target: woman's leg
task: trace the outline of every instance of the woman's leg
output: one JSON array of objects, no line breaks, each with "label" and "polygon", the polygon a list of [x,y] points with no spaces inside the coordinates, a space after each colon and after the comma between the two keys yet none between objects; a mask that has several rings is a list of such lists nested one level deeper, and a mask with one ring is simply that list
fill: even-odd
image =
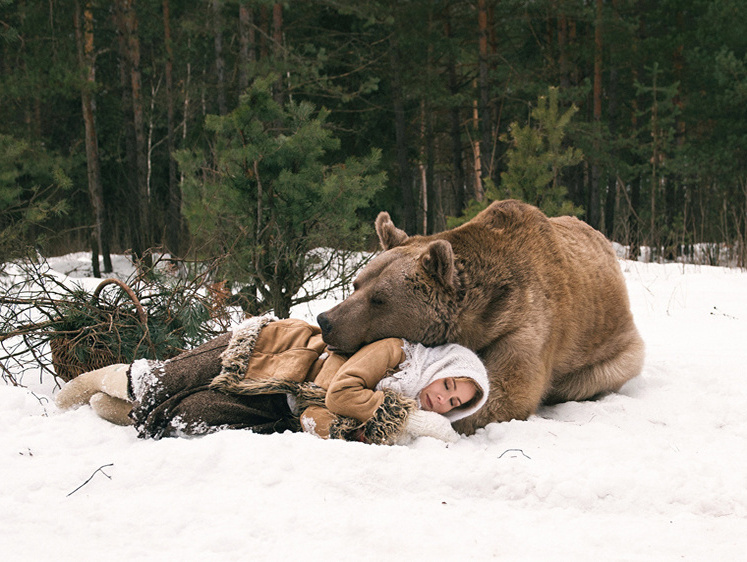
[{"label": "woman's leg", "polygon": [[132,363],[129,373],[129,397],[147,409],[155,407],[175,396],[208,385],[221,371],[221,354],[229,344],[231,334],[227,333],[217,337],[189,351],[184,352],[166,361],[139,360]]},{"label": "woman's leg", "polygon": [[[205,385],[220,372],[220,354],[226,347],[229,335],[221,336],[190,351],[183,353],[167,362],[140,360],[132,365],[116,364],[81,374],[64,385],[55,398],[56,403],[60,409],[69,409],[90,403],[95,394],[103,393],[113,399],[128,402],[131,410],[133,400],[145,399],[150,404],[155,405],[190,387]],[[99,409],[94,408],[103,418],[108,419],[106,412],[117,411],[115,424],[124,421],[120,414],[125,408],[122,404],[99,397],[97,401]],[[138,393],[132,394],[129,389],[136,389]]]},{"label": "woman's leg", "polygon": [[289,409],[285,395],[241,396],[222,393],[209,388],[210,383],[221,372],[222,364],[221,355],[229,343],[231,334],[226,334],[165,362],[139,361],[133,363],[130,373],[130,395],[136,400],[130,416],[133,420],[140,437],[154,438],[211,433],[220,429],[251,429],[260,433],[268,433],[296,428],[297,424]]},{"label": "woman's leg", "polygon": [[298,422],[291,412],[284,394],[252,396],[231,395],[209,389],[209,385],[222,369],[221,354],[228,345],[232,334],[226,334],[167,361],[138,360],[131,365],[116,365],[81,375],[66,385],[58,394],[57,403],[62,409],[89,403],[99,416],[117,424],[134,424],[140,437],[160,438],[161,437],[210,433],[219,429],[250,429],[259,433],[281,432],[287,429],[298,430]]},{"label": "woman's leg", "polygon": [[230,395],[209,389],[205,389],[182,397],[165,408],[154,411],[141,428],[150,437],[174,437],[188,435],[201,435],[227,429],[249,429],[256,433],[274,433],[288,430],[297,431],[299,427],[297,419],[291,412],[285,395],[262,395],[250,396]]}]

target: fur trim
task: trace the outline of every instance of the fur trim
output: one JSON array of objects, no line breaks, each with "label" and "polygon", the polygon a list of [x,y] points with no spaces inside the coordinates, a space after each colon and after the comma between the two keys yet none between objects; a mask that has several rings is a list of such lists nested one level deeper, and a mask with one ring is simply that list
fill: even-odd
[{"label": "fur trim", "polygon": [[249,361],[258,337],[262,329],[276,318],[270,316],[251,317],[239,325],[233,332],[228,347],[220,355],[222,364],[221,373],[213,379],[209,388],[228,393],[238,393],[237,388],[241,385],[247,370]]},{"label": "fur trim", "polygon": [[358,441],[362,440],[364,423],[362,423],[356,419],[344,416],[337,416],[336,420],[331,425],[329,431],[329,435],[331,439],[341,439],[349,441]]},{"label": "fur trim", "polygon": [[302,412],[310,406],[325,406],[326,390],[312,383],[300,383],[279,379],[247,379],[241,381],[241,384],[227,389],[211,382],[210,388],[232,394],[243,395],[283,394],[291,396],[295,399],[295,411]]},{"label": "fur trim", "polygon": [[299,412],[304,412],[309,406],[321,406],[326,408],[325,404],[326,390],[312,383],[304,383],[296,386],[296,394],[294,395],[296,400],[296,406]]},{"label": "fur trim", "polygon": [[339,416],[330,428],[330,437],[338,439],[355,440],[376,444],[393,444],[400,435],[404,431],[409,414],[417,408],[416,401],[385,388],[384,393],[384,400],[370,419],[362,423],[352,418]]},{"label": "fur trim", "polygon": [[[299,408],[304,409],[309,406],[316,405],[324,406],[324,402],[326,394],[326,390],[312,383],[299,383],[282,379],[246,379],[241,381],[241,385],[229,390],[229,394],[248,395],[279,394],[292,395],[298,402]],[[216,384],[214,379],[210,386],[211,389],[222,390]]]}]

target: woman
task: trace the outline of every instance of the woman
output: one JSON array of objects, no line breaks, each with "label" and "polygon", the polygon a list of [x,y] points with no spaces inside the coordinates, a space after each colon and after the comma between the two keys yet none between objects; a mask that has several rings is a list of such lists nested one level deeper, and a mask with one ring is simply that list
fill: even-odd
[{"label": "woman", "polygon": [[259,434],[301,429],[319,436],[377,443],[403,442],[415,435],[430,435],[450,442],[458,438],[449,423],[476,412],[487,400],[488,384],[485,368],[474,353],[453,343],[429,349],[394,337],[369,344],[349,357],[335,353],[324,344],[319,328],[297,319],[278,320],[265,316],[248,319],[233,331],[167,361],[139,360],[129,365],[115,365],[77,376],[59,392],[56,401],[62,410],[87,403],[103,418],[118,424],[134,424],[140,437],[160,438],[165,436],[198,435],[222,429],[251,429]]}]

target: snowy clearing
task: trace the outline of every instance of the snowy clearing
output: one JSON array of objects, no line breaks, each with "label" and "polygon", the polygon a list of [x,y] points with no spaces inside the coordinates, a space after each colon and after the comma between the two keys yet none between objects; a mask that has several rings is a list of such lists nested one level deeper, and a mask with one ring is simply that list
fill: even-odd
[{"label": "snowy clearing", "polygon": [[[0,549],[4,560],[286,560],[488,560],[744,560],[747,540],[747,273],[734,269],[621,261],[637,323],[647,345],[645,372],[617,393],[596,401],[568,403],[542,409],[528,421],[494,424],[451,446],[425,437],[404,448],[322,441],[306,434],[259,435],[229,431],[194,439],[138,440],[133,429],[114,426],[96,417],[88,407],[61,413],[53,404],[54,382],[25,372],[22,388],[0,384],[0,482]],[[294,309],[293,315],[310,321],[334,303],[333,299]],[[70,263],[87,261],[85,254],[50,261],[59,272],[77,276]]]}]

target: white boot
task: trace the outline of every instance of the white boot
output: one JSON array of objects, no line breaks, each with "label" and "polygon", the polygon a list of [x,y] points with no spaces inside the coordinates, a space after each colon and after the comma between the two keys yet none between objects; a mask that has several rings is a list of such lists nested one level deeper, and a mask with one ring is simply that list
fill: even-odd
[{"label": "white boot", "polygon": [[114,424],[121,425],[132,425],[133,421],[128,416],[133,404],[126,400],[113,397],[103,392],[100,392],[93,395],[90,399],[90,404],[93,410],[102,418]]},{"label": "white boot", "polygon": [[55,399],[57,406],[61,409],[68,409],[88,403],[93,395],[100,392],[104,392],[113,397],[128,401],[127,384],[127,371],[130,365],[124,364],[115,364],[93,371],[83,373],[70,381],[60,390]]},{"label": "white boot", "polygon": [[120,399],[125,401],[129,401],[127,372],[130,366],[126,364],[116,364],[109,367],[103,375],[101,379],[101,391],[114,398]]}]

